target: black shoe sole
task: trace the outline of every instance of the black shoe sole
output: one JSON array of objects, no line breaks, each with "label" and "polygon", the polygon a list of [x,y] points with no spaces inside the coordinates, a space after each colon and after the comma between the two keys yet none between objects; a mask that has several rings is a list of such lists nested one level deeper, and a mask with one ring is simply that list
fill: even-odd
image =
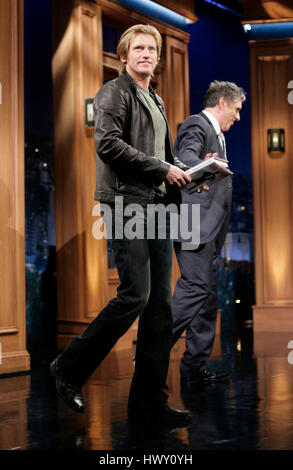
[{"label": "black shoe sole", "polygon": [[56,378],[57,374],[56,369],[56,360],[54,360],[50,365],[50,370],[51,374],[55,380],[56,389],[59,396],[64,402],[67,406],[69,406],[72,410],[81,414],[82,414],[85,412],[85,408],[80,408],[76,406],[63,395],[58,385],[58,379]]}]

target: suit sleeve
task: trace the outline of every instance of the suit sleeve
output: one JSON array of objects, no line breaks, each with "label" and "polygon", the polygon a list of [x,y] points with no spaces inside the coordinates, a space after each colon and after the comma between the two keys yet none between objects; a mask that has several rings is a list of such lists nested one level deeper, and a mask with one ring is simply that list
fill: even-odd
[{"label": "suit sleeve", "polygon": [[174,150],[177,157],[186,165],[190,167],[202,162],[202,153],[205,146],[206,135],[206,131],[205,124],[202,119],[198,115],[194,115],[187,118],[181,126],[177,135],[175,143],[175,148]]}]

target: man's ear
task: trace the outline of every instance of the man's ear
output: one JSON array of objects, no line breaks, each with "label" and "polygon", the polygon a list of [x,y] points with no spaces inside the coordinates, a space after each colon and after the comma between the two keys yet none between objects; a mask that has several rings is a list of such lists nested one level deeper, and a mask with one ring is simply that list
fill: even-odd
[{"label": "man's ear", "polygon": [[225,98],[223,97],[222,96],[219,100],[218,104],[220,109],[222,109],[226,106],[227,102]]}]

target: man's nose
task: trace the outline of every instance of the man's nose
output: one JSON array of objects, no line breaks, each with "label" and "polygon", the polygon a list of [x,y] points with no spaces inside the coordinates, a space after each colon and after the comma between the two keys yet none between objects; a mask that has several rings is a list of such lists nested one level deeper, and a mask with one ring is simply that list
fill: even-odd
[{"label": "man's nose", "polygon": [[240,114],[241,113],[237,112],[235,118],[237,121],[240,121]]}]

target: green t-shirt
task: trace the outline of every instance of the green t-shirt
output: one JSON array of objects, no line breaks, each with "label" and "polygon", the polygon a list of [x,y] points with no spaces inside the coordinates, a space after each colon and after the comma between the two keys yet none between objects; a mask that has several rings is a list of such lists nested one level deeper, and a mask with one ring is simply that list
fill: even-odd
[{"label": "green t-shirt", "polygon": [[[161,159],[161,160],[165,160],[165,144],[167,129],[166,123],[164,118],[150,92],[141,87],[137,85],[139,89],[143,94],[147,103],[149,111],[150,111],[153,123],[155,135],[155,156]],[[155,196],[163,197],[166,193],[166,187],[164,182],[159,186],[155,186]]]}]

